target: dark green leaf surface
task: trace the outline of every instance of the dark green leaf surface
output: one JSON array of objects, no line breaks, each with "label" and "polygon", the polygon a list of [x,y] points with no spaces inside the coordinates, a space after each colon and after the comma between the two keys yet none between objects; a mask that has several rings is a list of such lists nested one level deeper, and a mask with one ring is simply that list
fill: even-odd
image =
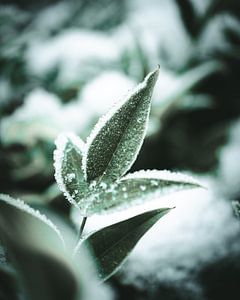
[{"label": "dark green leaf surface", "polygon": [[[82,246],[87,245],[92,250],[93,258],[95,261],[98,268],[99,276],[101,280],[106,280],[118,270],[132,250],[137,243],[140,239],[157,221],[172,209],[166,208],[161,209],[153,210],[113,225],[109,226],[98,231],[89,236],[83,243]],[[81,252],[81,246],[79,250]]]},{"label": "dark green leaf surface", "polygon": [[134,91],[129,94],[126,98],[116,104],[106,115],[101,118],[93,130],[86,144],[86,152],[83,158],[83,166],[86,178],[88,182],[95,180],[101,177],[102,181],[108,182],[112,182],[123,176],[132,165],[142,145],[143,140],[145,136],[147,123],[148,122],[151,103],[151,98],[154,86],[158,77],[159,69],[158,67],[156,70],[148,74],[144,81],[136,87]]},{"label": "dark green leaf surface", "polygon": [[64,194],[70,203],[77,205],[77,202],[81,201],[87,188],[87,185],[85,181],[83,172],[82,167],[82,155],[84,144],[80,138],[71,133],[66,134],[61,134],[56,141],[57,148],[54,152],[54,157],[55,177],[57,182],[60,189]]},{"label": "dark green leaf surface", "polygon": [[89,199],[86,199],[85,214],[89,215],[97,213],[111,212],[126,209],[133,206],[143,204],[147,202],[155,200],[167,194],[183,190],[201,187],[199,183],[194,180],[189,176],[178,173],[168,171],[148,170],[146,171],[142,170],[126,176],[114,184],[106,185],[100,185],[100,188],[93,193]]}]

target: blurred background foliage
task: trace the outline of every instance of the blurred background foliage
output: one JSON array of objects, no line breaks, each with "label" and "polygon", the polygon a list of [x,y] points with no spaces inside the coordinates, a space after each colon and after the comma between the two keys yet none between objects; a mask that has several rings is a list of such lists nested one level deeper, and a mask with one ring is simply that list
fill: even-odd
[{"label": "blurred background foliage", "polygon": [[53,181],[52,154],[54,147],[53,142],[58,133],[62,131],[73,130],[82,137],[86,137],[98,117],[107,110],[109,106],[123,95],[138,82],[158,63],[161,67],[161,72],[156,90],[153,96],[153,106],[148,138],[133,169],[148,168],[159,168],[182,169],[203,173],[214,172],[218,166],[218,152],[226,141],[229,124],[239,117],[240,106],[239,101],[239,52],[240,40],[239,13],[240,9],[238,1],[167,1],[114,1],[110,0],[92,1],[43,1],[36,3],[29,1],[1,1],[0,17],[0,100],[1,134],[0,147],[1,191],[18,195],[40,193],[54,198],[54,189],[48,189]]},{"label": "blurred background foliage", "polygon": [[240,169],[238,165],[240,150],[240,84],[240,2],[236,0],[152,0],[148,1],[106,0],[75,0],[63,1],[47,0],[35,2],[28,0],[2,0],[0,6],[0,191],[38,205],[45,205],[68,216],[69,207],[60,194],[54,182],[52,163],[55,137],[62,131],[73,131],[85,139],[96,121],[110,106],[130,89],[159,63],[161,68],[159,79],[154,94],[148,134],[140,154],[132,170],[145,169],[162,169],[183,170],[203,175],[211,175],[219,181],[219,188],[229,200],[239,201],[240,197]]}]

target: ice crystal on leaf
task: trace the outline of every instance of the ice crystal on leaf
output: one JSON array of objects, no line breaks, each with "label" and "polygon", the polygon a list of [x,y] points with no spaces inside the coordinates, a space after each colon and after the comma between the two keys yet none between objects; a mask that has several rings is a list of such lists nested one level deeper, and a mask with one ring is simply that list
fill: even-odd
[{"label": "ice crystal on leaf", "polygon": [[58,184],[59,188],[67,198],[69,202],[77,206],[77,202],[81,201],[84,196],[87,186],[86,181],[85,183],[82,167],[82,153],[84,148],[84,144],[82,140],[75,135],[71,133],[62,133],[56,141],[56,149],[54,152],[54,160],[55,174],[55,178]]},{"label": "ice crystal on leaf", "polygon": [[147,75],[143,82],[141,83],[123,99],[115,104],[103,117],[101,117],[92,131],[85,144],[76,136],[72,134],[62,134],[56,141],[57,148],[54,153],[55,167],[55,176],[60,189],[71,203],[78,207],[82,216],[89,216],[121,209],[126,209],[130,206],[141,204],[147,201],[161,197],[167,193],[192,188],[199,187],[199,184],[192,179],[181,174],[155,170],[141,171],[123,177],[133,164],[139,152],[145,136],[150,111],[151,101],[154,86],[157,80],[159,71],[159,67]]},{"label": "ice crystal on leaf", "polygon": [[199,183],[189,176],[174,172],[153,170],[142,170],[128,175],[124,177],[117,182],[109,185],[108,189],[102,190],[98,189],[98,195],[93,195],[86,209],[85,213],[88,214],[108,212],[120,210],[137,205],[144,204],[145,202],[157,199],[165,195],[170,193],[188,189],[200,187]]},{"label": "ice crystal on leaf", "polygon": [[[84,218],[79,231],[80,238],[74,253],[75,257],[84,244],[91,249],[97,266],[100,280],[105,280],[117,271],[142,236],[161,218],[170,211],[170,208],[155,209],[144,213],[102,229],[87,237],[82,236],[83,229],[86,222],[86,218],[92,215],[124,209],[156,199],[168,193],[186,189],[199,187],[198,183],[191,178],[178,173],[174,173],[167,171],[150,170],[137,172],[124,176],[134,162],[139,152],[145,136],[150,110],[152,92],[158,77],[159,67],[148,75],[127,97],[117,103],[100,119],[87,140],[86,144],[78,137],[71,133],[63,133],[57,139],[54,154],[55,177],[59,188],[70,203],[75,206]],[[41,228],[53,229],[60,239],[64,241],[59,231],[46,217],[22,202],[5,195],[0,195],[0,202],[1,208],[13,211],[18,207],[18,215],[23,215],[23,221],[27,212],[29,220],[35,217],[29,224],[37,224],[35,229],[28,231],[32,234],[44,230]],[[43,248],[43,241],[39,238],[29,244],[41,249],[48,248],[52,254],[52,249],[58,254],[58,247],[50,245],[51,239],[45,240]],[[5,233],[8,232],[8,214],[1,213],[5,220],[0,219],[0,223]],[[24,228],[33,229],[31,225]],[[15,220],[14,213],[11,221]],[[19,225],[15,221],[16,229]],[[24,243],[29,239],[23,239]]]},{"label": "ice crystal on leaf", "polygon": [[83,157],[83,166],[86,180],[89,181],[99,178],[100,176],[107,181],[115,181],[126,173],[132,165],[141,147],[145,134],[150,111],[151,99],[153,89],[158,77],[159,69],[158,67],[156,70],[148,74],[144,81],[140,84],[127,96],[112,107],[107,114],[100,118],[89,137],[87,141],[86,152]]}]

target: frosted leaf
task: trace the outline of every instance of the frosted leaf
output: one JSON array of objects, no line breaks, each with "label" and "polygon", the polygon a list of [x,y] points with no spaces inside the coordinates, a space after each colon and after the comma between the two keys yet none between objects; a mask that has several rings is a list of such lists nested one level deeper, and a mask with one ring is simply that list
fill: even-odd
[{"label": "frosted leaf", "polygon": [[[130,174],[129,174],[117,182],[110,185],[107,190],[98,190],[97,198],[93,196],[89,202],[86,213],[90,214],[116,211],[126,209],[133,206],[143,204],[148,201],[155,200],[169,193],[175,192],[188,189],[202,187],[199,183],[189,176],[178,173],[167,171],[149,170],[145,171],[143,170]],[[97,201],[97,199],[101,199],[101,201]]]},{"label": "frosted leaf", "polygon": [[86,180],[89,181],[102,177],[106,181],[111,182],[116,180],[123,176],[132,165],[138,154],[145,136],[147,123],[149,118],[151,99],[152,92],[158,76],[159,68],[156,69],[156,70],[148,74],[144,81],[137,86],[128,96],[117,103],[111,108],[107,114],[100,118],[97,124],[88,138],[86,146],[86,152],[83,157],[83,166]]},{"label": "frosted leaf", "polygon": [[54,152],[54,157],[55,177],[58,184],[59,188],[63,193],[69,202],[77,206],[77,202],[81,201],[85,192],[87,188],[87,185],[84,178],[82,167],[82,155],[84,144],[82,140],[75,135],[71,133],[60,134],[56,141],[56,149]]},{"label": "frosted leaf", "polygon": [[[118,271],[138,242],[143,236],[156,222],[170,211],[170,208],[164,208],[146,212],[142,214],[101,229],[88,236],[81,245],[89,247],[93,254],[92,256],[98,270],[99,279],[103,281],[110,277]],[[78,251],[82,250],[80,245],[80,247]]]},{"label": "frosted leaf", "polygon": [[26,213],[38,219],[44,223],[48,226],[53,230],[54,230],[57,235],[60,239],[65,246],[65,244],[64,240],[58,228],[43,214],[38,211],[39,210],[34,209],[28,205],[23,201],[18,199],[15,199],[9,196],[4,194],[0,194],[0,200],[8,204],[9,205],[13,206]]}]

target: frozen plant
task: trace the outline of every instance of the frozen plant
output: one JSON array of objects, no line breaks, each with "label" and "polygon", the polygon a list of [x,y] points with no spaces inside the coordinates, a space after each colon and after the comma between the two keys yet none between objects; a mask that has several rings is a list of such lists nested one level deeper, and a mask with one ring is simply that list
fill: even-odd
[{"label": "frozen plant", "polygon": [[[69,299],[85,299],[80,292],[83,285],[88,290],[89,275],[80,273],[85,263],[84,272],[86,267],[92,270],[92,261],[94,261],[96,276],[102,281],[106,280],[116,272],[126,259],[128,255],[143,235],[162,217],[169,212],[172,208],[160,208],[143,212],[130,218],[106,227],[85,236],[83,232],[87,218],[97,214],[109,213],[120,210],[127,210],[132,207],[154,200],[167,193],[180,190],[199,187],[198,183],[191,178],[181,174],[168,171],[148,170],[143,170],[125,175],[134,163],[142,145],[145,136],[150,110],[152,92],[158,77],[159,67],[147,75],[143,82],[139,85],[124,98],[115,104],[98,122],[85,143],[78,137],[72,133],[64,133],[59,136],[56,142],[57,147],[54,154],[55,177],[59,187],[68,201],[77,208],[83,219],[77,236],[76,232],[66,235],[71,229],[61,230],[44,216],[31,208],[27,204],[0,193],[0,239],[3,246],[13,258],[12,262],[21,275],[30,299],[41,299],[38,292],[45,283],[45,276],[55,278],[56,282],[59,278],[59,270],[66,273],[66,278],[71,275],[76,285],[75,291]],[[45,290],[45,299],[64,299],[64,286],[60,286],[63,293],[53,294],[53,287]],[[35,262],[40,258],[47,266],[45,270],[43,265]],[[85,254],[85,249],[89,249],[91,260]],[[9,225],[13,228],[11,232]],[[29,274],[39,274],[34,276]]]},{"label": "frozen plant", "polygon": [[142,83],[141,83],[123,99],[119,101],[99,120],[85,143],[78,137],[72,133],[64,133],[59,136],[56,142],[57,148],[54,153],[55,177],[60,189],[70,203],[76,207],[83,218],[79,231],[80,239],[75,251],[79,251],[83,243],[89,245],[94,259],[97,265],[100,278],[104,280],[112,275],[119,267],[137,242],[156,221],[170,210],[170,208],[164,208],[148,212],[102,229],[84,238],[82,234],[87,218],[95,214],[109,213],[121,210],[125,210],[136,205],[140,205],[147,201],[154,200],[167,193],[184,189],[199,187],[198,183],[191,178],[181,174],[167,171],[149,170],[143,170],[130,174],[125,175],[134,163],[142,145],[145,136],[150,110],[152,93],[159,74],[159,67],[154,71],[148,74]]}]

